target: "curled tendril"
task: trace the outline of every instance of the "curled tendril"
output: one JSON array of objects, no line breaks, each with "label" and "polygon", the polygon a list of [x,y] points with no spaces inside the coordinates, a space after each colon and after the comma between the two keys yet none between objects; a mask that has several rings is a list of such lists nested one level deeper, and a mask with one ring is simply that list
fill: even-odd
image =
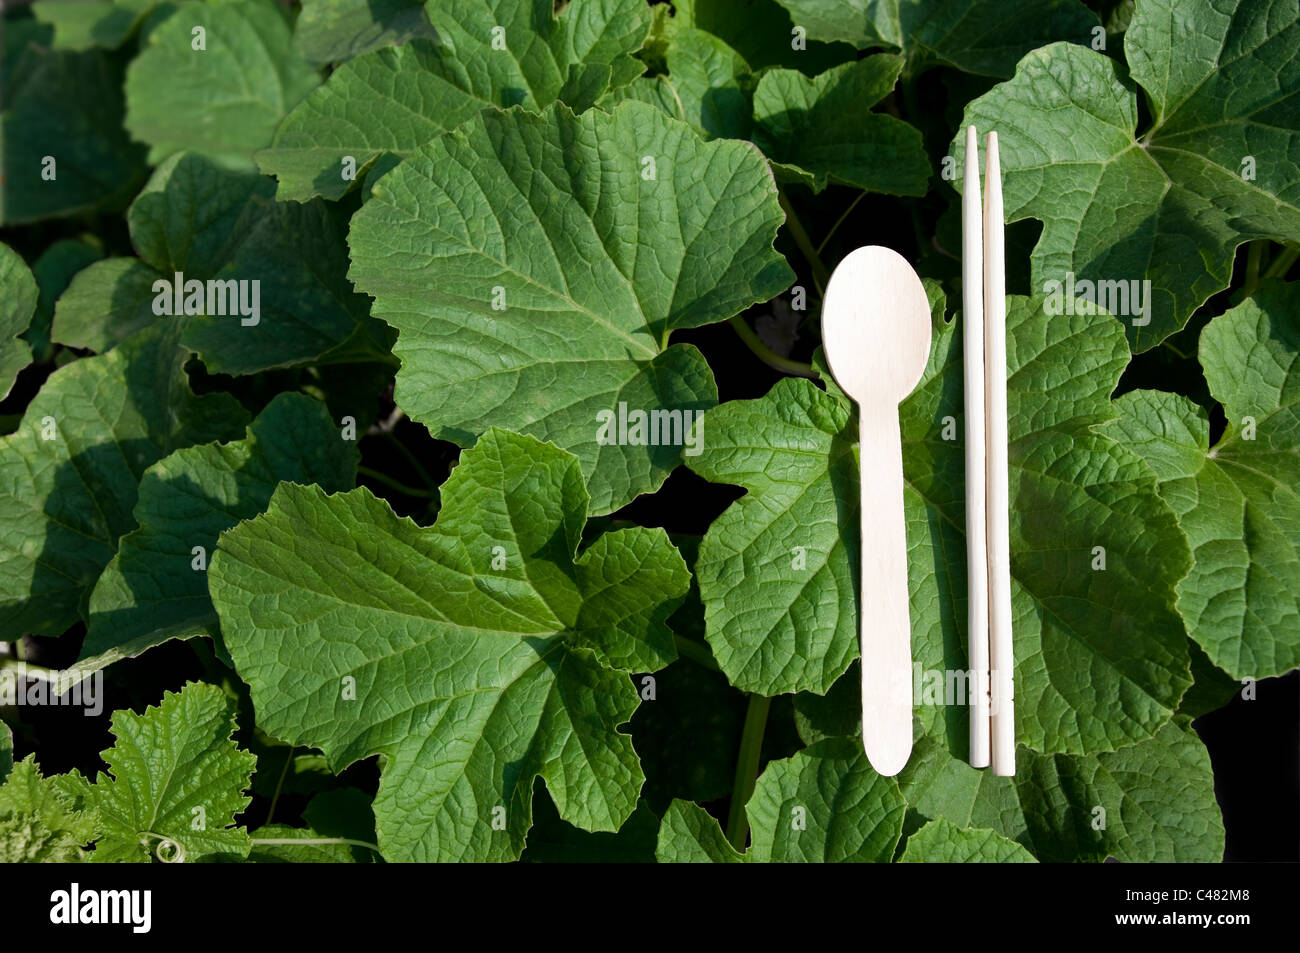
[{"label": "curled tendril", "polygon": [[171,838],[150,831],[142,832],[142,843],[146,843],[150,837],[158,841],[153,852],[158,861],[165,863],[183,863],[186,859],[186,850],[182,843]]}]

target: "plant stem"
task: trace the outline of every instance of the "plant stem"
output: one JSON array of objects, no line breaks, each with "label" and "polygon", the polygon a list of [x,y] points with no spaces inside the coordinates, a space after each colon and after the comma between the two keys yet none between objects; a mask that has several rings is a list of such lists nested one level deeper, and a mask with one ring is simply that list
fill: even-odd
[{"label": "plant stem", "polygon": [[405,495],[418,498],[433,498],[434,494],[432,490],[411,487],[369,467],[363,466],[358,466],[357,471],[359,475],[364,475]]},{"label": "plant stem", "polygon": [[867,193],[864,191],[858,194],[837,220],[817,247],[816,251],[819,255],[833,236],[840,226],[861,201]]},{"label": "plant stem", "polygon": [[385,431],[384,435],[406,459],[426,486],[432,489],[438,485],[413,452],[390,431]]},{"label": "plant stem", "polygon": [[283,766],[278,779],[268,811],[267,818],[265,823],[270,825],[282,790],[282,787],[295,751],[297,746],[291,746],[288,752]]},{"label": "plant stem", "polygon": [[693,640],[674,634],[674,640],[679,656],[687,658],[709,670],[717,672],[721,670],[707,647]]},{"label": "plant stem", "polygon": [[741,315],[734,315],[729,322],[742,340],[757,357],[771,367],[786,374],[819,380],[819,374],[808,364],[782,357],[766,346]]},{"label": "plant stem", "polygon": [[379,855],[380,851],[376,844],[350,838],[336,837],[308,838],[255,838],[250,838],[251,843],[255,845],[284,845],[288,846],[340,844],[365,848]]},{"label": "plant stem", "polygon": [[1284,250],[1270,265],[1264,275],[1265,278],[1283,278],[1300,255],[1300,245],[1293,243],[1288,243]]},{"label": "plant stem", "polygon": [[765,727],[771,702],[771,697],[751,693],[742,733],[727,825],[727,839],[736,850],[744,851],[748,836],[749,826],[745,807],[754,790]]},{"label": "plant stem", "polygon": [[1260,269],[1264,247],[1266,243],[1263,239],[1250,242],[1246,270],[1246,276],[1243,291],[1243,297],[1251,297],[1257,288],[1260,278]]},{"label": "plant stem", "polygon": [[778,193],[781,206],[786,215],[786,224],[796,245],[812,269],[814,280],[817,284],[819,295],[823,291],[829,278],[829,273],[809,237],[787,196],[782,189]]}]

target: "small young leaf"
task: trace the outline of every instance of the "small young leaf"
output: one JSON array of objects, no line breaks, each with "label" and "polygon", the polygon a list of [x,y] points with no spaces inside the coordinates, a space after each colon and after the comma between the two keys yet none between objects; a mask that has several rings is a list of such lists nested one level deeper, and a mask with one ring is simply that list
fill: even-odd
[{"label": "small young leaf", "polygon": [[77,794],[102,820],[102,832],[89,859],[95,862],[148,862],[155,858],[170,862],[191,862],[219,855],[247,856],[251,845],[245,830],[235,825],[235,818],[252,800],[243,793],[249,788],[256,759],[230,739],[235,726],[234,705],[217,686],[191,682],[179,693],[165,692],[161,704],[137,715],[127,709],[115,712],[111,722],[116,744],[102,754],[110,773],[100,772],[93,784],[76,772],[56,779],[64,794]]},{"label": "small young leaf", "polygon": [[[77,804],[60,792],[53,779],[43,778],[32,754],[7,772],[0,772],[0,863],[45,862],[67,863],[87,860],[86,847],[99,833],[100,821],[95,812]],[[0,724],[0,736],[8,735],[8,729]]]}]

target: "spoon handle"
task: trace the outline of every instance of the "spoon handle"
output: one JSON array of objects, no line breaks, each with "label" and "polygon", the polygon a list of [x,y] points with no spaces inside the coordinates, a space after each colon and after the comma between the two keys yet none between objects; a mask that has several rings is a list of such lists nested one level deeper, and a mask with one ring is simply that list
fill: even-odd
[{"label": "spoon handle", "polygon": [[859,406],[861,557],[860,639],[862,663],[863,740],[866,755],[878,774],[894,776],[906,765],[912,746],[912,687],[909,597],[903,491],[902,451],[897,405]]}]

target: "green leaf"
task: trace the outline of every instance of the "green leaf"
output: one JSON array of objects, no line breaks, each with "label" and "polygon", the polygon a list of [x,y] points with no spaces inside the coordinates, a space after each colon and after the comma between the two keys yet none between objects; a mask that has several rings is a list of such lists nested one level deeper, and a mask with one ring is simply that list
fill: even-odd
[{"label": "green leaf", "polygon": [[728,842],[717,821],[700,806],[691,802],[675,800],[670,805],[661,824],[656,850],[656,859],[662,863],[738,863],[746,861],[746,855],[736,851]]},{"label": "green leaf", "polygon": [[734,49],[756,70],[777,66],[802,70],[812,75],[854,58],[854,48],[845,44],[827,44],[804,38],[802,46],[796,46],[794,28],[787,11],[774,0],[672,0],[672,16],[663,16],[658,25],[660,38],[670,40],[677,31],[694,28],[714,35]]},{"label": "green leaf", "polygon": [[319,75],[291,50],[291,32],[280,5],[272,0],[242,0],[218,3],[186,2],[177,4],[173,13],[146,35],[142,49],[127,71],[125,87],[127,106],[125,126],[134,138],[149,144],[149,162],[156,163],[179,151],[200,152],[231,168],[253,168],[252,153],[269,144],[279,120],[319,83]]},{"label": "green leaf", "polygon": [[1010,76],[1021,56],[1038,47],[1058,39],[1084,44],[1092,42],[1099,18],[1076,0],[856,0],[777,0],[812,39],[847,42],[860,49],[879,47],[901,50],[908,61],[908,72],[914,75],[931,65],[948,65],[967,72],[1002,77]]},{"label": "green leaf", "polygon": [[737,854],[722,836],[717,824],[696,805],[674,801],[661,829],[657,855],[660,861],[833,862],[889,862],[901,835],[905,805],[893,778],[881,777],[872,770],[858,741],[832,738],[804,750],[787,759],[770,762],[760,777],[746,808],[751,830],[751,845],[743,855]]},{"label": "green leaf", "polygon": [[[489,106],[500,110],[517,104],[536,112],[560,99],[581,112],[605,93],[628,83],[643,70],[632,55],[645,40],[651,18],[643,0],[572,0],[557,17],[551,0],[443,0],[426,8],[437,34],[436,43],[417,39],[400,48],[379,50],[343,64],[322,87],[302,102],[277,129],[274,142],[257,157],[263,171],[279,179],[278,198],[303,201],[317,195],[336,200],[349,190],[364,169],[382,156],[405,158],[440,133],[454,128]],[[348,157],[355,161],[356,177],[344,178]]]},{"label": "green leaf", "polygon": [[437,35],[429,20],[423,0],[305,0],[294,27],[294,50],[313,66],[342,62],[382,48],[402,45],[414,38],[436,39]]},{"label": "green leaf", "polygon": [[36,312],[25,336],[37,362],[47,360],[52,354],[51,329],[56,302],[76,274],[104,256],[102,250],[94,244],[73,239],[59,239],[44,250],[31,269],[38,287],[38,295]]},{"label": "green leaf", "polygon": [[1194,565],[1178,587],[1178,605],[1191,638],[1203,648],[1211,663],[1235,679],[1278,676],[1300,665],[1300,641],[1294,636],[1300,619],[1300,487],[1300,325],[1296,317],[1300,304],[1299,286],[1267,281],[1253,296],[1209,323],[1201,333],[1199,355],[1211,393],[1223,403],[1228,429],[1212,448],[1209,444],[1209,418],[1201,408],[1180,395],[1147,390],[1129,392],[1115,402],[1122,415],[1108,430],[1144,456],[1160,478],[1160,494],[1176,513],[1193,549]]},{"label": "green leaf", "polygon": [[1019,844],[1002,836],[993,830],[976,828],[961,828],[942,818],[928,822],[907,840],[900,862],[909,863],[968,863],[973,862],[1012,863],[1034,863],[1036,859]]},{"label": "green leaf", "polygon": [[13,765],[13,736],[12,729],[4,722],[0,720],[0,784],[8,777]]},{"label": "green leaf", "polygon": [[[212,301],[219,313],[190,316],[182,342],[200,354],[209,371],[239,375],[306,363],[329,364],[374,360],[390,361],[391,331],[370,316],[368,302],[347,280],[346,212],[321,201],[301,204],[274,202],[272,182],[252,172],[229,171],[194,153],[164,161],[129,210],[128,221],[139,259],[107,259],[80,272],[57,304],[53,333],[56,341],[106,351],[140,328],[159,320],[154,307],[166,306],[164,321],[176,322],[171,291],[155,292],[154,282],[173,284],[179,272],[185,281],[218,282],[222,297]],[[236,306],[232,281],[256,282],[258,314],[252,314],[252,284]]]},{"label": "green leaf", "polygon": [[53,49],[81,51],[96,47],[115,49],[122,45],[137,29],[146,17],[163,0],[37,0],[32,6],[32,13],[42,22],[48,24],[54,29]]},{"label": "green leaf", "polygon": [[[1129,356],[1122,333],[1110,316],[1047,316],[1041,299],[1009,298],[1007,320],[1011,558],[1018,740],[1040,751],[1102,751],[1145,738],[1170,719],[1190,681],[1184,629],[1173,607],[1175,586],[1190,564],[1185,538],[1156,491],[1154,476],[1138,456],[1092,428],[1114,416],[1109,397]],[[794,690],[824,693],[858,654],[855,426],[847,400],[803,380],[786,379],[761,400],[728,402],[706,416],[706,452],[687,463],[706,479],[743,485],[749,492],[713,522],[701,546],[697,571],[713,653],[733,685],[769,696]],[[943,686],[946,672],[966,670],[965,528],[960,334],[942,319],[942,300],[936,302],[932,352],[922,382],[901,407],[914,659]],[[928,674],[916,699],[923,726],[946,732],[953,743],[966,737],[964,705],[952,716],[925,696]],[[1106,571],[1093,570],[1096,546],[1106,549]],[[952,418],[953,440],[942,438],[946,418]]]},{"label": "green leaf", "polygon": [[960,827],[989,828],[1029,849],[1042,862],[1102,860],[1109,856],[1128,862],[1218,862],[1223,858],[1224,834],[1208,753],[1193,731],[1169,723],[1144,742],[1091,756],[1043,755],[1020,747],[1015,778],[995,777],[966,763],[964,752],[950,753],[941,742],[928,735],[919,739],[909,763],[898,779],[904,796],[923,818],[945,818]]},{"label": "green leaf", "polygon": [[662,531],[637,528],[604,534],[574,559],[588,504],[577,459],[532,438],[492,429],[468,450],[441,489],[441,517],[427,529],[397,516],[364,488],[329,497],[318,488],[281,484],[265,514],[223,533],[208,581],[228,648],[251,693],[261,727],[287,742],[321,748],[336,771],[375,753],[384,755],[380,786],[374,805],[380,849],[389,861],[518,858],[530,825],[533,780],[542,777],[564,820],[586,830],[617,831],[633,812],[643,779],[630,739],[615,729],[630,718],[639,698],[627,673],[661,669],[673,656],[672,635],[664,623],[688,588],[688,571]]},{"label": "green leaf", "polygon": [[891,92],[905,62],[897,56],[878,55],[838,66],[812,79],[795,70],[772,70],[763,75],[754,94],[755,142],[774,163],[779,176],[823,190],[830,180],[873,192],[919,196],[926,194],[930,168],[919,130],[892,116],[865,112]]},{"label": "green leaf", "polygon": [[181,325],[172,322],[144,330],[107,355],[75,361],[54,372],[30,405],[17,432],[0,439],[0,507],[7,515],[0,537],[0,639],[15,639],[26,632],[57,636],[84,615],[84,604],[98,576],[114,554],[119,537],[133,528],[137,485],[145,469],[173,450],[195,443],[238,436],[248,418],[238,403],[225,393],[196,397],[190,390],[183,366],[188,354],[177,345]]},{"label": "green leaf", "polygon": [[110,773],[100,772],[93,784],[76,772],[59,778],[64,793],[76,792],[102,819],[102,834],[90,859],[96,862],[148,862],[155,857],[173,862],[192,862],[220,855],[247,856],[251,845],[246,830],[235,825],[235,818],[252,800],[245,795],[257,759],[239,748],[231,738],[236,727],[233,704],[217,686],[190,682],[178,693],[165,692],[160,706],[147,708],[141,716],[125,709],[113,713],[111,729],[117,743],[102,754]]},{"label": "green leaf", "polygon": [[613,106],[624,99],[636,99],[654,105],[674,118],[682,119],[707,137],[748,139],[752,125],[752,94],[756,81],[744,59],[723,41],[702,30],[686,28],[674,31],[666,48],[667,75],[640,77],[602,101],[602,105]]},{"label": "green leaf", "polygon": [[[734,140],[705,143],[687,126],[642,103],[626,102],[607,113],[596,109],[576,117],[561,104],[538,116],[523,111],[489,112],[426,145],[378,182],[372,197],[352,220],[352,280],[375,298],[374,313],[399,330],[396,402],[437,437],[466,445],[491,425],[537,435],[577,454],[589,483],[593,512],[606,513],[659,486],[681,457],[687,432],[663,434],[665,413],[697,412],[716,403],[715,384],[702,355],[690,345],[667,346],[670,332],[722,320],[787,288],[793,273],[771,245],[782,217],[771,175],[757,148]],[[629,416],[661,413],[652,434]],[[626,404],[627,427],[607,419]]]},{"label": "green leaf", "polygon": [[75,681],[120,659],[134,657],[172,638],[219,637],[218,621],[207,590],[206,565],[221,532],[264,511],[279,482],[318,483],[330,492],[354,486],[358,454],[354,443],[344,441],[321,403],[299,394],[278,394],[249,426],[245,439],[225,444],[208,444],[179,450],[150,467],[141,478],[134,517],[139,526],[120,540],[118,550],[91,593],[87,634],[79,661],[64,675]]},{"label": "green leaf", "polygon": [[[1048,281],[1123,282],[1130,312],[1123,324],[1134,352],[1145,351],[1182,327],[1196,308],[1230,283],[1235,248],[1254,238],[1295,240],[1300,234],[1300,71],[1294,68],[1300,48],[1300,11],[1257,0],[1228,5],[1210,0],[1145,0],[1137,6],[1124,43],[1133,80],[1127,79],[1123,66],[1100,52],[1056,43],[1025,56],[1013,78],[968,105],[962,123],[999,134],[1007,221],[1040,218],[1044,229],[1032,256],[1032,288],[1048,292]],[[1140,131],[1137,81],[1155,122]],[[1145,308],[1141,314],[1133,305],[1130,282],[1137,282]],[[964,148],[955,139],[951,153],[962,163]]]},{"label": "green leaf", "polygon": [[32,754],[12,767],[0,786],[0,863],[36,862],[76,863],[87,858],[85,846],[96,837],[100,828],[99,817],[91,810],[86,810],[59,792],[54,779],[43,778]]},{"label": "green leaf", "polygon": [[0,242],[0,400],[7,396],[19,372],[30,363],[32,355],[28,344],[20,338],[28,329],[37,303],[38,293],[36,281],[21,257],[6,245]]},{"label": "green leaf", "polygon": [[0,177],[6,185],[0,192],[0,225],[22,224],[56,216],[70,216],[123,205],[137,189],[145,175],[144,150],[131,142],[123,129],[122,70],[118,61],[99,51],[79,53],[49,49],[49,29],[30,20],[7,22],[0,79],[4,92],[0,122]]}]

